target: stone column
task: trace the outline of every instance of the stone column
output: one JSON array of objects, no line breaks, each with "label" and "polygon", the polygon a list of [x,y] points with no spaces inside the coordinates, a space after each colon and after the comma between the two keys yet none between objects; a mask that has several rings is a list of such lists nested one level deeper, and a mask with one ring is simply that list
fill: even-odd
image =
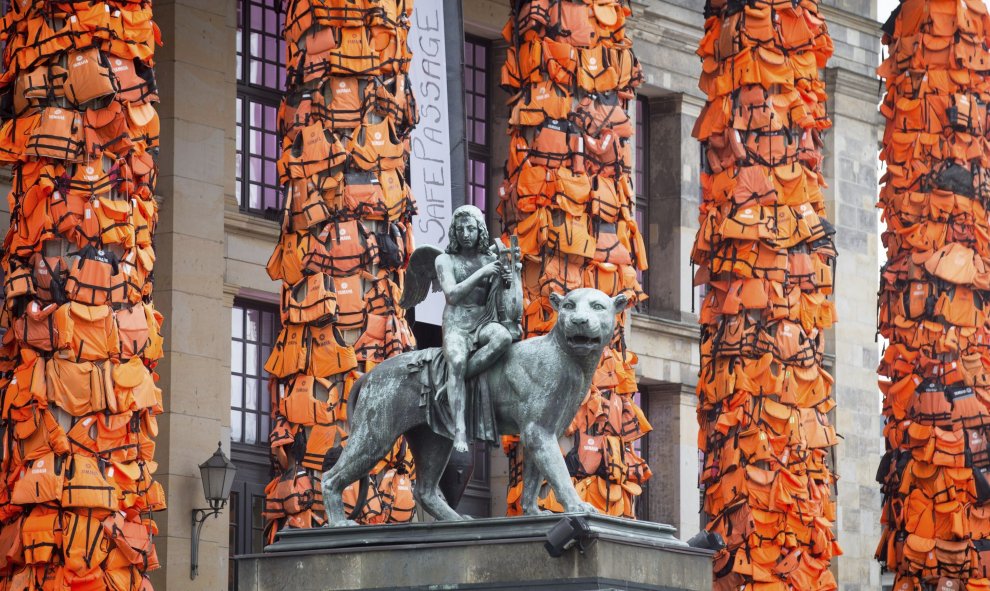
[{"label": "stone column", "polygon": [[236,2],[232,0],[160,0],[154,5],[165,43],[156,56],[160,92],[161,144],[159,191],[163,199],[157,236],[156,303],[167,320],[163,331],[167,355],[159,367],[166,411],[160,418],[157,459],[160,465],[157,475],[167,492],[169,509],[159,521],[160,535],[155,539],[163,568],[152,575],[156,591],[227,588],[228,525],[227,512],[208,520],[201,535],[199,578],[189,580],[191,509],[206,506],[197,465],[208,458],[221,440],[229,457],[229,364],[230,312],[224,297],[224,202],[233,178],[234,146],[230,139],[234,136]]},{"label": "stone column", "polygon": [[648,436],[647,461],[654,471],[654,475],[648,484],[648,517],[651,521],[673,525],[677,530],[677,537],[685,541],[698,532],[701,526],[698,481],[698,457],[697,438],[698,426],[696,418],[697,397],[693,386],[673,383],[646,386],[641,384],[643,398],[653,430]]},{"label": "stone column", "polygon": [[828,335],[827,348],[835,357],[835,426],[844,439],[835,449],[835,468],[840,477],[838,483],[836,529],[844,554],[837,559],[837,578],[843,590],[876,589],[880,587],[879,566],[872,558],[880,535],[881,492],[874,479],[883,448],[883,428],[876,374],[880,347],[874,339],[876,328],[876,295],[878,288],[878,214],[875,206],[877,193],[877,81],[870,76],[841,68],[828,68],[826,77],[833,128],[826,136],[824,173],[830,188],[825,191],[830,217],[836,228],[837,266],[834,279],[839,296],[835,300],[839,321]]},{"label": "stone column", "polygon": [[648,168],[650,193],[647,226],[643,230],[651,254],[657,252],[664,253],[661,258],[652,258],[648,278],[648,294],[647,309],[649,314],[677,320],[689,320],[683,316],[691,313],[693,293],[692,284],[692,266],[687,263],[698,226],[698,212],[700,196],[700,155],[698,143],[691,136],[692,128],[705,102],[691,95],[678,93],[650,99],[648,113],[649,139],[648,156],[653,163]]}]

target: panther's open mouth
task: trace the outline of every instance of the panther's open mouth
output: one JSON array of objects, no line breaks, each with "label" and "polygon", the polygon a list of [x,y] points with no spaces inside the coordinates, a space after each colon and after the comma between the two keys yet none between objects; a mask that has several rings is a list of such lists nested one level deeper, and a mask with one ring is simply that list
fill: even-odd
[{"label": "panther's open mouth", "polygon": [[575,347],[592,347],[601,345],[602,341],[601,337],[586,335],[576,334],[578,335],[568,335],[566,338],[568,345]]}]

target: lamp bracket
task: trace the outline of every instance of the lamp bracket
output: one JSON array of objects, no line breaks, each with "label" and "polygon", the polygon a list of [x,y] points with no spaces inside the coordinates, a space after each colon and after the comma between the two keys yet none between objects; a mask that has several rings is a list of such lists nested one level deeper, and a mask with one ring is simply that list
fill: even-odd
[{"label": "lamp bracket", "polygon": [[209,516],[218,517],[226,503],[226,499],[209,499],[210,508],[196,508],[192,509],[192,526],[190,546],[191,550],[190,573],[191,580],[194,580],[198,575],[198,550],[202,527]]}]

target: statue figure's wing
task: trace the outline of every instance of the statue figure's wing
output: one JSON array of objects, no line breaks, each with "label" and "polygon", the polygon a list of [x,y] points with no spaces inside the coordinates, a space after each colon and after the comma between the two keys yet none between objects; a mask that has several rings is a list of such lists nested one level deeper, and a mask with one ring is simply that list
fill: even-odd
[{"label": "statue figure's wing", "polygon": [[435,260],[444,251],[432,245],[424,245],[416,248],[411,256],[405,276],[404,292],[399,304],[403,309],[409,309],[424,301],[430,292],[440,291],[435,265]]}]

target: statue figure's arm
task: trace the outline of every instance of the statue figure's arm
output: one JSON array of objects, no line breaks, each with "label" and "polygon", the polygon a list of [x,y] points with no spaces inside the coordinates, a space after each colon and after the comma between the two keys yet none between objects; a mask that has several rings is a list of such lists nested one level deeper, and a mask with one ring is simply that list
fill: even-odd
[{"label": "statue figure's arm", "polygon": [[478,269],[466,279],[458,283],[455,278],[452,261],[450,255],[441,255],[436,260],[436,266],[437,276],[448,305],[458,305],[485,279],[500,272],[500,263],[496,260],[491,262]]}]

